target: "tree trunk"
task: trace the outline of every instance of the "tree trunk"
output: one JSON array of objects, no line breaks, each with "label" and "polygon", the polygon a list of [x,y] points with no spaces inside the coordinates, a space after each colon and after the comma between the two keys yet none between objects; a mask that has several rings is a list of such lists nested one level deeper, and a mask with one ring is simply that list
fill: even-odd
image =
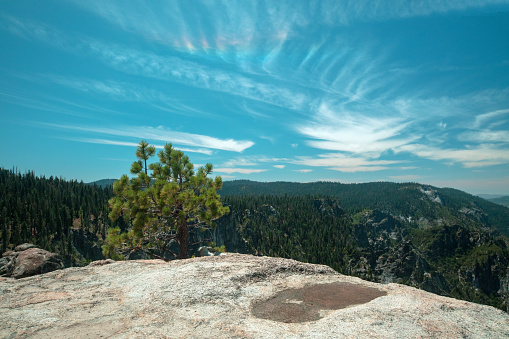
[{"label": "tree trunk", "polygon": [[189,233],[188,226],[186,221],[184,221],[184,223],[179,226],[178,231],[178,240],[180,248],[179,247],[179,252],[178,259],[187,259],[188,257],[188,237]]}]

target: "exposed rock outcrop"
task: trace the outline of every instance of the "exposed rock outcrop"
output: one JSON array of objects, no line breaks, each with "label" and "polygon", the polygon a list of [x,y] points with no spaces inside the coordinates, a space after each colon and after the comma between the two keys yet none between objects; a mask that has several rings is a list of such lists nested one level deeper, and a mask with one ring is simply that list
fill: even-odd
[{"label": "exposed rock outcrop", "polygon": [[[265,198],[256,200],[253,204],[233,204],[232,212],[217,221],[218,227],[210,238],[219,245],[225,245],[227,251],[234,252],[290,257],[304,261],[325,263],[344,273],[375,282],[405,284],[438,294],[491,305],[505,310],[509,310],[509,280],[508,276],[509,250],[506,241],[481,228],[460,224],[450,224],[441,213],[427,215],[430,224],[422,228],[400,216],[391,215],[388,211],[364,210],[351,215],[342,210],[338,201],[331,199],[311,199],[298,201],[287,198],[281,200]],[[332,221],[346,218],[340,233],[321,239],[318,238]],[[315,220],[321,220],[322,216],[332,217],[310,229],[321,230],[314,233],[299,227]],[[305,215],[290,222],[295,206],[307,207]],[[426,200],[435,193],[426,189],[419,197]],[[216,234],[229,236],[215,238]],[[271,234],[270,241],[266,234]],[[433,204],[440,205],[436,200]],[[302,210],[294,211],[300,214]]]},{"label": "exposed rock outcrop", "polygon": [[0,276],[17,278],[17,279],[45,273],[64,268],[64,266],[60,255],[38,248],[31,244],[21,244],[16,247],[14,251],[8,251],[2,254],[2,258],[0,260]]},{"label": "exposed rock outcrop", "polygon": [[237,221],[237,215],[241,213],[231,210],[230,213],[222,217],[216,221],[217,227],[203,233],[196,232],[196,240],[210,239],[217,244],[224,245],[229,252],[248,254],[249,250],[246,241],[239,230],[243,227]]},{"label": "exposed rock outcrop", "polygon": [[74,248],[78,251],[78,253],[89,260],[95,261],[105,259],[103,255],[101,246],[99,244],[99,239],[96,234],[91,232],[87,232],[82,229],[73,230],[72,231],[72,240]]},{"label": "exposed rock outcrop", "polygon": [[98,337],[121,338],[183,338],[334,338],[343,337],[398,338],[433,337],[496,338],[509,336],[509,315],[495,308],[439,296],[410,287],[396,284],[382,285],[339,274],[326,266],[301,263],[293,260],[236,254],[221,255],[167,262],[159,260],[146,260],[119,262],[103,261],[81,268],[70,268],[20,280],[0,279],[0,338],[87,338]]},{"label": "exposed rock outcrop", "polygon": [[0,276],[3,276],[10,277],[14,268],[15,264],[15,260],[19,252],[11,251],[7,251],[2,254],[2,258],[0,260]]}]

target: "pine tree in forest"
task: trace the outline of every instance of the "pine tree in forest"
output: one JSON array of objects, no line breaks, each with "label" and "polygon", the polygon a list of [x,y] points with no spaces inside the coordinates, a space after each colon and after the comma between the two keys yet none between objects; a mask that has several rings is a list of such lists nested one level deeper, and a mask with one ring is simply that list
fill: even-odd
[{"label": "pine tree in forest", "polygon": [[[146,176],[148,176],[147,169],[147,160],[152,156],[155,154],[155,148],[154,146],[150,146],[147,141],[143,140],[142,140],[139,145],[135,154],[136,156],[139,160],[137,163],[133,163],[133,166],[137,166],[135,167],[138,168],[138,165],[143,167]],[[141,162],[143,159],[144,163],[144,167]]]},{"label": "pine tree in forest", "polygon": [[[166,255],[181,258],[187,258],[189,246],[189,229],[194,228],[205,229],[213,226],[214,220],[229,212],[229,208],[223,206],[216,191],[222,188],[222,180],[220,176],[213,179],[206,177],[212,173],[213,166],[209,164],[199,168],[195,174],[194,166],[182,152],[173,148],[172,144],[166,144],[163,150],[158,153],[159,162],[150,164],[148,168],[153,172],[149,177],[146,162],[153,153],[154,147],[142,140],[137,148],[136,155],[140,159],[132,164],[131,173],[137,176],[131,179],[125,174],[113,186],[116,197],[110,199],[110,219],[115,222],[122,214],[126,222],[132,222],[129,231],[123,233],[117,228],[110,231],[102,252],[109,257],[118,258],[137,248],[154,257],[160,257]],[[171,239],[176,240],[179,246],[179,251],[178,255],[171,251],[168,246]]]},{"label": "pine tree in forest", "polygon": [[[0,168],[0,250],[3,252],[25,242],[29,242],[41,248],[58,250],[70,266],[83,264],[92,259],[85,256],[85,252],[81,253],[75,251],[71,240],[68,246],[63,246],[61,239],[65,236],[64,243],[72,238],[73,219],[80,217],[79,213],[81,209],[82,224],[85,229],[92,216],[106,215],[109,210],[108,200],[113,195],[110,188],[104,189],[75,181],[66,181],[62,179],[52,177],[48,179],[43,176],[37,177],[30,171],[24,174]],[[84,246],[94,246],[94,238],[90,233],[87,242]],[[112,226],[109,218],[103,218],[104,228],[108,228]],[[102,242],[96,244],[102,245]]]}]

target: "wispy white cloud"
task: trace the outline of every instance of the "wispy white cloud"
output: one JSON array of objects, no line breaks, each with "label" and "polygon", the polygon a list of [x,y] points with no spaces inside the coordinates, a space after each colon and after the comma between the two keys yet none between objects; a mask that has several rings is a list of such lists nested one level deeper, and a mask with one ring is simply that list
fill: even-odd
[{"label": "wispy white cloud", "polygon": [[462,141],[474,142],[485,143],[509,143],[509,131],[505,130],[500,130],[496,131],[492,130],[481,130],[477,131],[468,131],[463,133],[458,136],[458,139]]},{"label": "wispy white cloud", "polygon": [[300,110],[306,108],[310,99],[304,91],[291,90],[283,84],[277,85],[270,82],[260,82],[249,76],[216,68],[212,68],[202,64],[175,57],[157,55],[153,53],[132,49],[117,45],[107,44],[97,41],[90,41],[89,46],[89,52],[106,64],[113,68],[129,74],[139,75],[150,78],[176,82],[199,88],[221,92],[286,108]]},{"label": "wispy white cloud", "polygon": [[276,142],[275,141],[275,138],[274,137],[266,136],[260,136],[260,138],[271,142],[272,143]]},{"label": "wispy white cloud", "polygon": [[233,158],[228,160],[222,164],[222,167],[228,167],[249,166],[256,166],[261,163],[282,162],[286,162],[291,161],[287,158],[272,157],[264,155],[248,155],[250,156],[245,156]]},{"label": "wispy white cloud", "polygon": [[214,116],[211,113],[183,104],[176,99],[161,91],[150,89],[137,85],[128,83],[109,80],[103,81],[89,79],[65,77],[54,75],[40,75],[41,78],[63,86],[94,95],[105,95],[116,100],[126,102],[141,102],[151,106],[159,110],[166,111],[171,113],[184,114],[188,116],[191,114],[202,116]]},{"label": "wispy white cloud", "polygon": [[374,160],[370,158],[349,156],[341,153],[330,153],[326,154],[321,154],[317,157],[299,156],[290,162],[294,164],[316,167],[324,167],[331,170],[353,173],[354,172],[370,172],[384,170],[389,168],[388,165],[396,164],[399,161],[379,160]]},{"label": "wispy white cloud", "polygon": [[[316,32],[316,27],[328,27],[325,31],[354,22],[377,21],[459,11],[472,8],[485,8],[495,4],[507,4],[506,0],[489,0],[481,2],[474,0],[462,0],[444,1],[429,0],[409,2],[402,0],[379,2],[375,5],[369,0],[328,2],[318,1],[297,2],[293,1],[220,2],[196,1],[192,3],[182,2],[149,6],[145,3],[114,1],[103,2],[99,1],[74,0],[76,5],[97,15],[123,30],[151,41],[156,41],[177,51],[184,52],[233,65],[242,72],[225,72],[222,63],[215,68],[173,57],[164,57],[109,44],[90,43],[95,55],[111,66],[124,72],[184,83],[193,86],[227,93],[287,108],[304,111],[313,111],[314,98],[327,94],[344,97],[346,102],[366,101],[368,95],[376,91],[379,99],[397,90],[401,83],[401,69],[396,64],[390,67],[394,72],[388,71],[384,61],[389,46],[376,47],[368,38],[359,48],[359,38],[353,43],[339,34],[332,36]],[[308,33],[316,36],[317,41],[309,45]],[[268,75],[268,79],[260,79],[259,74]],[[261,113],[253,111],[254,116]],[[293,85],[287,83],[290,78]]]},{"label": "wispy white cloud", "polygon": [[163,93],[152,90],[148,90],[124,83],[113,81],[101,81],[89,79],[82,79],[65,77],[54,75],[42,75],[41,77],[63,86],[84,92],[96,94],[104,94],[116,99],[124,101],[150,101],[154,100],[159,101],[163,101],[168,98]]},{"label": "wispy white cloud", "polygon": [[61,105],[56,105],[49,103],[45,100],[37,99],[26,96],[22,94],[14,94],[0,90],[0,101],[6,102],[20,106],[29,108],[38,111],[43,111],[60,114],[73,116],[77,117],[90,118],[90,114],[85,113],[80,110],[70,109],[65,107],[61,107]]},{"label": "wispy white cloud", "polygon": [[403,132],[409,123],[400,117],[372,117],[354,112],[335,111],[326,104],[322,104],[313,122],[299,125],[297,127],[297,131],[306,136],[317,140],[311,140],[306,143],[312,147],[328,150],[342,151],[356,153],[379,153],[410,143],[421,136],[407,136],[404,138],[398,138]]},{"label": "wispy white cloud", "polygon": [[334,10],[327,8],[327,13],[324,13],[323,19],[331,24],[338,23],[347,24],[356,21],[386,20],[390,19],[426,16],[434,14],[441,14],[453,11],[460,11],[472,8],[487,7],[491,5],[502,4],[507,6],[507,1],[503,0],[490,0],[481,2],[473,0],[463,0],[439,1],[433,0],[413,1],[411,2],[400,0],[378,2],[375,6],[371,0],[361,0],[353,2],[334,2],[332,6],[335,6]]},{"label": "wispy white cloud", "polygon": [[408,152],[427,159],[442,161],[449,161],[455,163],[461,163],[464,167],[469,168],[483,167],[502,164],[509,163],[509,149],[506,148],[502,149],[494,145],[486,144],[465,149],[451,149],[434,147],[420,144],[411,144],[399,147],[396,151],[399,152]]},{"label": "wispy white cloud", "polygon": [[458,139],[461,141],[483,143],[509,143],[509,109],[502,110],[498,110],[482,114],[475,117],[475,120],[472,128],[459,134]]},{"label": "wispy white cloud", "polygon": [[[509,163],[509,132],[507,131],[509,110],[503,109],[464,118],[454,127],[462,132],[452,135],[444,134],[445,139],[431,139],[429,135],[426,140],[434,140],[433,144],[413,143],[406,144],[394,148],[394,152],[408,152],[422,158],[440,161],[450,164],[460,163],[467,168],[478,168]],[[506,96],[508,91],[504,90],[499,92],[485,91],[472,96],[471,104],[477,109],[482,101],[488,106]],[[446,106],[459,108],[463,107],[462,112],[469,112],[463,106],[467,104],[466,98],[462,97],[452,101],[447,99]],[[459,141],[463,142],[463,146],[454,148],[445,145]],[[454,115],[460,115],[456,111]]]},{"label": "wispy white cloud", "polygon": [[[437,88],[431,87],[413,95],[401,95],[394,99],[387,102],[387,106],[392,112],[411,119],[417,119],[423,121],[433,121],[437,123],[443,122],[444,119],[461,118],[462,121],[456,121],[454,124],[448,123],[448,128],[480,128],[479,124],[488,119],[505,114],[505,110],[499,110],[495,108],[507,102],[509,95],[509,88],[480,90],[456,96],[438,96],[431,91],[436,91]],[[480,112],[494,108],[495,111],[485,114],[478,114]],[[473,123],[471,118],[475,118]]]},{"label": "wispy white cloud", "polygon": [[162,126],[157,127],[139,126],[127,126],[115,128],[89,127],[48,123],[41,122],[40,125],[65,130],[72,130],[100,134],[112,135],[125,137],[129,137],[170,142],[176,145],[183,145],[215,149],[238,152],[241,152],[255,144],[250,141],[239,141],[231,139],[221,139],[204,135],[194,134],[184,132],[174,131]]},{"label": "wispy white cloud", "polygon": [[[114,140],[101,139],[81,138],[64,138],[67,140],[89,143],[108,145],[124,146],[133,147],[138,147],[139,144],[134,142],[129,142]],[[205,154],[210,155],[214,152],[211,151],[213,150],[200,148],[199,149],[176,147],[178,150],[185,152],[189,152]],[[152,145],[158,149],[162,149],[165,147],[162,145]]]},{"label": "wispy white cloud", "polygon": [[215,172],[231,174],[233,173],[248,174],[259,173],[267,171],[266,169],[260,169],[240,168],[227,168],[223,167],[221,168],[215,168],[214,170]]},{"label": "wispy white cloud", "polygon": [[258,165],[258,161],[252,158],[237,158],[233,159],[230,159],[222,164],[223,167],[229,167],[248,166],[254,166]]},{"label": "wispy white cloud", "polygon": [[[390,168],[389,165],[400,163],[400,161],[386,160],[380,160],[364,155],[359,155],[353,156],[342,153],[329,153],[325,154],[320,154],[316,157],[306,156],[298,156],[291,158],[283,158],[264,156],[248,156],[231,159],[224,163],[221,167],[257,166],[261,163],[280,163],[271,166],[278,168],[285,168],[288,166],[281,163],[313,167],[322,167],[331,170],[346,172],[370,172],[382,170]],[[296,172],[307,173],[313,171],[312,169],[297,169]]]},{"label": "wispy white cloud", "polygon": [[[97,58],[111,67],[126,73],[180,83],[199,88],[217,91],[298,111],[309,111],[317,94],[310,84],[309,74],[317,74],[315,82],[319,90],[343,95],[350,101],[355,101],[384,84],[376,81],[381,75],[371,71],[378,63],[380,52],[367,49],[348,54],[350,48],[342,48],[348,57],[345,61],[338,57],[336,44],[327,47],[326,54],[330,56],[318,62],[319,68],[306,71],[300,86],[294,86],[299,76],[288,81],[287,76],[269,74],[268,79],[262,79],[257,75],[244,72],[225,71],[223,67],[211,67],[207,64],[182,59],[176,56],[164,56],[115,44],[103,42],[82,36],[71,38],[53,29],[59,40],[66,40],[65,49]],[[200,36],[181,15],[174,18],[191,34],[186,38],[187,34],[173,31],[177,25],[168,26],[168,16],[154,18],[163,13],[174,15],[176,11],[167,9],[156,13],[144,5],[137,9],[135,5],[128,6],[111,3],[101,5],[94,3],[89,4],[85,2],[80,4],[126,29],[134,24],[134,31],[143,30],[143,36],[159,35],[167,37],[176,34],[174,41],[182,38],[186,40]],[[258,46],[269,39],[274,45],[266,46],[270,51],[265,58],[274,59],[274,50],[282,48],[282,43],[290,38],[286,32],[294,23],[279,22],[281,18],[292,21],[308,14],[304,12],[296,16],[288,15],[270,15],[274,21],[270,26],[263,22],[258,22],[254,26],[246,24],[244,19],[240,19],[226,6],[231,16],[229,20],[239,21],[239,26],[231,26],[231,22],[227,24],[211,23],[212,27],[228,27],[232,31],[225,36],[239,34],[243,27],[249,33],[243,34],[242,39],[236,38],[224,39],[230,44],[237,45],[236,41],[241,45],[250,40],[256,27],[273,30],[271,34],[256,33]],[[79,84],[81,89],[108,92],[113,95],[136,98],[141,95],[135,91],[131,97],[116,84],[110,83]],[[37,34],[38,25],[12,24],[25,35],[52,44],[51,40]],[[245,55],[238,50],[235,55],[229,62],[239,65],[244,63]],[[260,50],[255,50],[252,56],[252,62],[258,63]],[[203,42],[207,37],[200,37],[203,46],[211,46],[210,42]],[[216,50],[221,50],[222,46],[217,42]],[[130,15],[135,15],[136,20],[129,20]],[[140,16],[140,12],[147,12],[146,16]],[[264,113],[253,112],[261,117]],[[188,41],[184,45],[194,45]],[[157,33],[158,29],[167,31]],[[279,62],[275,68],[281,67]],[[273,40],[266,37],[273,36]]]},{"label": "wispy white cloud", "polygon": [[250,115],[252,117],[256,119],[259,118],[265,118],[263,119],[269,118],[269,115],[265,112],[264,112],[260,109],[251,108],[247,103],[246,100],[242,99],[242,103],[238,106],[240,106],[240,110],[242,113],[246,113]]},{"label": "wispy white cloud", "polygon": [[[478,109],[506,102],[509,94],[508,89],[482,91],[454,98],[442,97],[423,100],[407,99],[379,103],[380,111],[376,116],[372,114],[373,106],[368,105],[359,111],[350,111],[339,105],[331,106],[325,101],[318,107],[316,116],[310,121],[297,125],[296,130],[305,136],[316,140],[308,140],[307,145],[320,149],[345,152],[349,154],[361,154],[365,157],[377,157],[390,150],[397,152],[409,152],[422,158],[453,163],[461,163],[466,168],[482,167],[509,163],[506,150],[509,137],[507,117],[509,110],[496,110],[485,114],[475,115]],[[360,165],[351,168],[343,166],[342,171],[361,171],[385,169],[385,166],[364,167]],[[467,142],[471,145],[463,145],[464,149],[454,149],[444,146],[459,141]],[[444,116],[450,117],[451,123],[446,123],[441,120]]]},{"label": "wispy white cloud", "polygon": [[85,104],[68,100],[63,99],[59,97],[48,97],[47,99],[55,102],[60,105],[63,105],[72,107],[74,111],[78,110],[109,115],[122,116],[132,116],[132,114],[123,111],[119,111],[99,106],[92,104]]},{"label": "wispy white cloud", "polygon": [[498,125],[500,124],[500,120],[493,122],[494,119],[502,117],[507,116],[509,117],[509,109],[505,109],[501,110],[498,110],[486,113],[476,116],[475,121],[475,125],[474,123],[475,128],[479,128],[484,127],[490,122],[491,122],[489,125],[493,126],[493,124]]},{"label": "wispy white cloud", "polygon": [[[313,148],[340,153],[280,160],[285,163],[319,167],[345,172],[377,171],[390,168],[396,161],[381,160],[391,151],[411,153],[422,158],[462,164],[472,168],[507,163],[506,147],[509,137],[505,120],[509,110],[500,108],[500,102],[508,103],[509,89],[480,91],[457,97],[438,96],[434,85],[412,93],[401,87],[403,71],[416,72],[385,63],[391,46],[379,46],[368,38],[360,44],[351,38],[329,32],[339,32],[331,28],[356,22],[420,16],[508,3],[502,0],[473,1],[469,0],[436,1],[430,0],[411,2],[400,0],[379,3],[375,6],[368,0],[324,3],[320,1],[195,2],[158,3],[156,8],[141,2],[107,1],[78,1],[74,2],[127,32],[143,37],[151,44],[155,41],[165,46],[154,52],[71,33],[64,33],[51,26],[4,15],[0,16],[0,28],[28,40],[40,42],[97,61],[124,74],[124,78],[156,79],[158,84],[175,83],[234,96],[241,113],[257,119],[269,119],[274,115],[282,125],[296,122],[292,127],[301,136],[306,138],[305,144]],[[204,153],[214,149],[242,152],[255,144],[251,141],[226,139],[175,131],[162,127],[123,127],[119,129],[72,126],[52,124],[56,128],[103,135],[155,140],[196,147]],[[117,100],[144,102],[159,110],[171,112],[206,114],[203,110],[176,101],[165,93],[118,81],[53,77],[53,82],[82,92],[105,95]],[[230,171],[269,162],[277,163],[274,158],[252,157],[227,161],[221,167]],[[89,137],[86,142],[123,142]],[[468,142],[471,146],[446,146],[458,141]],[[39,103],[26,100],[20,103],[35,108]],[[328,33],[319,33],[316,27],[325,28]],[[266,106],[278,111],[275,115]]]},{"label": "wispy white cloud", "polygon": [[314,171],[311,169],[299,169],[297,170],[293,170],[293,171],[301,173],[308,173]]},{"label": "wispy white cloud", "polygon": [[[93,118],[93,114],[98,113],[110,115],[118,115],[127,116],[132,115],[129,113],[95,105],[88,102],[85,103],[67,99],[63,99],[62,96],[49,95],[47,94],[35,95],[31,92],[30,96],[20,91],[16,92],[11,87],[8,91],[0,89],[0,100],[35,109],[76,116]],[[6,73],[10,76],[40,85],[46,86],[48,81],[56,83],[62,80],[71,82],[72,78],[68,78],[51,75],[31,74],[7,71]],[[76,83],[68,87],[79,87]],[[80,87],[86,87],[82,85]]]},{"label": "wispy white cloud", "polygon": [[110,22],[131,33],[136,33],[145,38],[180,47],[191,53],[196,50],[225,49],[242,47],[247,44],[260,44],[259,40],[264,37],[269,40],[276,40],[272,43],[276,46],[277,38],[299,27],[307,27],[314,23],[331,26],[345,25],[358,21],[382,20],[420,16],[426,16],[436,13],[443,13],[500,4],[507,5],[506,0],[485,0],[481,2],[474,0],[455,0],[445,1],[427,0],[411,2],[400,0],[373,3],[369,0],[324,2],[319,0],[311,1],[231,1],[217,2],[201,1],[169,3],[159,3],[156,8],[139,2],[107,1],[73,0],[75,4],[95,13]]},{"label": "wispy white cloud", "polygon": [[20,37],[27,40],[32,40],[41,41],[49,44],[55,47],[66,50],[72,48],[73,40],[66,35],[46,24],[25,19],[22,20],[16,17],[0,13],[0,28]]},{"label": "wispy white cloud", "polygon": [[[43,42],[76,54],[84,54],[98,59],[107,65],[117,70],[130,74],[180,83],[199,88],[221,92],[286,108],[300,110],[305,109],[310,99],[307,93],[303,90],[297,91],[284,84],[275,84],[256,80],[255,77],[239,72],[227,71],[222,68],[208,66],[204,64],[187,60],[174,56],[163,56],[149,52],[111,43],[107,43],[81,35],[70,37],[56,29],[37,23],[27,23],[12,17],[8,17],[4,28],[16,34]],[[122,94],[116,87],[111,84],[88,83],[85,87],[104,91],[108,91],[112,94]]]},{"label": "wispy white cloud", "polygon": [[[507,4],[506,0],[489,0],[481,2],[474,0],[463,0],[443,1],[429,0],[409,2],[402,0],[379,2],[375,5],[369,0],[328,2],[318,1],[297,2],[293,1],[220,2],[196,1],[192,3],[184,2],[148,6],[144,3],[113,1],[103,2],[75,0],[76,5],[97,15],[123,30],[151,41],[156,41],[175,50],[229,63],[250,74],[268,74],[273,79],[284,80],[289,78],[307,88],[315,87],[337,95],[343,95],[350,101],[362,100],[368,93],[382,89],[386,92],[400,82],[393,81],[388,85],[389,78],[398,78],[400,71],[386,72],[387,64],[381,64],[388,46],[374,50],[371,42],[367,40],[363,47],[359,49],[359,39],[353,44],[337,33],[333,37],[317,33],[316,27],[326,27],[326,31],[355,22],[373,21],[420,16],[470,9],[488,8],[494,4]],[[189,65],[197,71],[190,73],[188,65],[179,60],[174,59],[161,62],[152,55],[135,56],[132,51],[119,51],[117,46],[106,50],[103,45],[100,49],[113,58],[105,61],[135,73],[142,69],[148,70],[155,64],[160,71],[151,76],[178,79],[189,82],[194,86],[200,85],[211,89],[232,93],[227,83],[238,89],[236,95],[294,109],[304,109],[313,96],[293,89],[291,94],[282,86],[263,86],[250,78],[221,72],[217,74],[206,72],[214,77],[202,77],[206,68]],[[310,46],[307,34],[317,34],[317,41]],[[177,70],[169,71],[167,66],[161,69],[160,64],[175,65]],[[138,59],[149,61],[143,65],[136,65]],[[224,80],[216,83],[210,78],[216,78]],[[277,96],[269,95],[275,90],[279,91]]]}]

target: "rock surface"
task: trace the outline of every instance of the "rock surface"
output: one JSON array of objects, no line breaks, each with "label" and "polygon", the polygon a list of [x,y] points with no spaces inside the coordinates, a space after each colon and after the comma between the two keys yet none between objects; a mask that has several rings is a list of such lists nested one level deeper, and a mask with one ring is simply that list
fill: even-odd
[{"label": "rock surface", "polygon": [[355,338],[363,337],[380,338],[433,338],[437,337],[492,338],[509,337],[509,315],[494,308],[439,296],[410,287],[396,284],[382,285],[339,274],[326,266],[301,263],[293,260],[236,254],[229,254],[168,262],[157,260],[146,260],[119,262],[101,261],[83,268],[71,268],[18,280],[0,279],[0,338],[147,338],[336,338],[340,337]]},{"label": "rock surface", "polygon": [[16,247],[14,251],[8,251],[3,253],[0,262],[0,276],[20,278],[41,274],[64,268],[64,266],[60,255],[35,247],[34,245],[25,243]]},{"label": "rock surface", "polygon": [[24,243],[15,247],[14,251],[17,252],[21,252],[31,248],[35,248],[36,246],[32,244],[28,243]]}]

